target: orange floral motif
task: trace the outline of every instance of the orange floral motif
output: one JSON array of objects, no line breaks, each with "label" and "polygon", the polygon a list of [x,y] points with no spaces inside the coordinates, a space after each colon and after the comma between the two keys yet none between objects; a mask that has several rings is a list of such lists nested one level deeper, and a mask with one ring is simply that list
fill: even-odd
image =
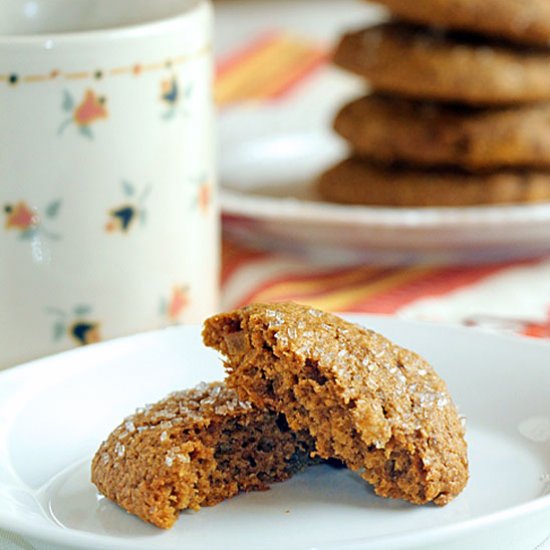
[{"label": "orange floral motif", "polygon": [[81,126],[86,126],[100,119],[104,119],[108,117],[108,112],[105,106],[105,98],[99,97],[91,90],[87,90],[83,99],[74,112],[74,119],[77,124]]},{"label": "orange floral motif", "polygon": [[160,315],[170,323],[174,324],[180,321],[182,315],[188,307],[190,302],[189,293],[189,287],[185,285],[177,285],[173,287],[172,292],[169,297],[164,296],[160,300],[160,309],[159,311]]},{"label": "orange floral motif", "polygon": [[189,304],[188,287],[174,287],[172,293],[170,301],[168,305],[168,309],[167,314],[168,318],[172,321],[177,321],[183,312]]},{"label": "orange floral motif", "polygon": [[78,129],[80,134],[90,139],[94,137],[90,126],[100,120],[108,118],[109,114],[106,105],[106,98],[98,95],[92,90],[88,89],[85,93],[83,98],[78,104],[72,95],[69,91],[65,90],[62,103],[62,108],[69,116],[63,121],[58,130],[58,134],[61,135],[69,125],[74,124]]},{"label": "orange floral motif", "polygon": [[20,200],[19,202],[11,204],[5,204],[3,208],[6,218],[4,227],[8,230],[15,230],[21,239],[26,240],[39,236],[55,240],[61,239],[61,235],[50,231],[47,226],[51,222],[55,220],[59,213],[62,204],[62,200],[54,200],[41,209],[39,215],[37,210],[29,205],[26,201]]},{"label": "orange floral motif", "polygon": [[8,229],[14,229],[22,231],[27,231],[31,230],[37,226],[39,221],[37,214],[23,201],[21,201],[15,205],[6,205],[4,209],[6,216],[6,222],[5,227]]},{"label": "orange floral motif", "polygon": [[206,182],[200,185],[198,196],[198,201],[199,207],[203,214],[206,214],[211,201],[211,186]]}]

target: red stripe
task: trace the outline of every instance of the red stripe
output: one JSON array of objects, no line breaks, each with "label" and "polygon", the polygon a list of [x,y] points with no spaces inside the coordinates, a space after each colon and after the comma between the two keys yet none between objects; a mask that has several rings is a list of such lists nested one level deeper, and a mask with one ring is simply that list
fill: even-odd
[{"label": "red stripe", "polygon": [[222,248],[222,265],[221,282],[223,286],[233,274],[243,267],[254,261],[267,257],[269,254],[263,251],[251,249],[245,249],[231,243],[224,241]]},{"label": "red stripe", "polygon": [[401,308],[420,299],[443,296],[459,289],[467,287],[493,275],[512,267],[535,262],[527,261],[525,262],[493,265],[477,268],[443,268],[430,274],[425,278],[409,282],[398,287],[374,296],[357,305],[356,311],[385,314],[394,314]]}]

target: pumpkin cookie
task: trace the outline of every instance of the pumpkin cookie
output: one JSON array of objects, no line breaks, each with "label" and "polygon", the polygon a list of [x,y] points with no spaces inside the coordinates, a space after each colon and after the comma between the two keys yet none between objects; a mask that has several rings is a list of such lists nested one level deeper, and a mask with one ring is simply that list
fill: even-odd
[{"label": "pumpkin cookie", "polygon": [[204,322],[203,341],[226,356],[227,384],[235,388],[242,399],[251,400],[257,407],[282,412],[293,430],[308,430],[315,440],[317,452],[322,458],[338,458],[372,484],[377,495],[404,499],[417,504],[432,502],[443,506],[460,493],[468,479],[467,454],[463,428],[455,407],[444,383],[427,362],[417,355],[396,345],[377,333],[344,321],[338,317],[296,304],[256,305],[215,316]]},{"label": "pumpkin cookie", "polygon": [[437,0],[374,0],[390,9],[396,17],[415,23],[445,27],[460,30],[474,32],[507,39],[522,44],[546,47],[550,46],[550,3],[546,0]]},{"label": "pumpkin cookie", "polygon": [[509,108],[499,108],[482,110],[460,106],[451,106],[429,102],[418,102],[374,94],[354,101],[342,108],[334,122],[335,131],[349,141],[354,151],[361,156],[365,156],[387,163],[402,161],[419,165],[434,166],[441,165],[456,166],[472,170],[502,167],[524,166],[550,168],[550,103],[545,103]]},{"label": "pumpkin cookie", "polygon": [[312,439],[306,432],[296,433],[290,430],[283,416],[272,412],[257,410],[248,403],[239,400],[236,392],[219,383],[201,385],[193,389],[172,394],[155,405],[149,406],[126,419],[99,448],[92,462],[92,480],[100,492],[129,512],[161,528],[170,528],[175,522],[180,511],[214,505],[241,492],[267,489],[269,483],[286,479],[307,465],[314,447]]},{"label": "pumpkin cookie", "polygon": [[345,69],[367,78],[374,89],[414,98],[485,105],[550,101],[550,52],[479,42],[471,38],[418,27],[406,24],[390,22],[347,34],[341,40],[334,54],[335,63]]},{"label": "pumpkin cookie", "polygon": [[505,171],[475,174],[448,170],[424,170],[407,167],[383,166],[359,158],[350,158],[341,162],[321,175],[317,184],[318,192],[324,200],[344,204],[401,207],[444,207],[523,203],[533,203],[550,201],[550,172],[518,171]]}]

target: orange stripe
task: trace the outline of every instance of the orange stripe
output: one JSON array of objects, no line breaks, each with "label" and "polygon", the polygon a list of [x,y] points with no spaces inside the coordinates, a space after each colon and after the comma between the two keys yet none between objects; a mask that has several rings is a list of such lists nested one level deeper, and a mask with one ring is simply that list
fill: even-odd
[{"label": "orange stripe", "polygon": [[462,288],[470,286],[486,278],[518,264],[502,264],[485,266],[480,268],[439,268],[421,278],[370,297],[366,300],[356,304],[357,310],[374,313],[393,314],[403,307],[419,299],[443,296]]},{"label": "orange stripe", "polygon": [[285,301],[325,295],[344,288],[354,288],[361,286],[387,273],[387,270],[369,268],[369,269],[333,272],[321,275],[309,274],[299,278],[287,277],[269,281],[263,287],[255,289],[256,299],[267,302],[276,301]]},{"label": "orange stripe", "polygon": [[281,35],[280,31],[271,30],[273,31],[267,31],[248,44],[248,45],[234,53],[228,58],[220,60],[217,64],[216,73],[216,77],[219,78],[223,77],[227,72],[231,71],[240,66],[249,58],[254,55],[260,50],[264,49],[269,44],[277,40]]},{"label": "orange stripe", "polygon": [[408,279],[421,276],[427,270],[409,271],[405,272],[392,268],[387,269],[377,268],[349,271],[347,281],[337,275],[333,276],[328,287],[317,286],[313,285],[307,291],[307,280],[304,288],[293,289],[292,284],[287,284],[288,278],[283,281],[269,280],[258,286],[242,300],[242,305],[256,301],[271,302],[286,301],[291,300],[310,304],[331,311],[353,311],[353,305],[365,297],[384,290]]},{"label": "orange stripe", "polygon": [[301,83],[305,81],[310,76],[319,69],[324,66],[328,58],[326,53],[322,52],[318,52],[312,55],[311,58],[306,60],[300,69],[290,73],[285,80],[281,81],[278,87],[272,92],[271,97],[273,99],[283,99]]},{"label": "orange stripe", "polygon": [[324,55],[320,52],[306,52],[288,51],[288,58],[277,60],[280,64],[278,78],[266,79],[261,90],[262,97],[273,99],[280,95],[294,83],[299,82],[308,71],[312,65],[319,66],[320,59],[324,59]]},{"label": "orange stripe", "polygon": [[413,270],[397,270],[376,283],[352,293],[344,293],[340,296],[336,296],[331,309],[333,311],[358,311],[357,304],[362,302],[367,298],[386,291],[391,288],[401,285],[423,276],[432,269],[428,267],[423,267]]},{"label": "orange stripe", "polygon": [[[304,300],[308,305],[329,311],[357,311],[356,304],[368,297],[386,291],[387,289],[423,275],[422,271],[426,271],[430,268],[419,268],[418,272],[395,270],[393,273],[387,274],[369,284],[355,288],[338,290],[332,293],[326,295]],[[299,297],[297,301],[303,301]]]},{"label": "orange stripe", "polygon": [[232,71],[227,72],[223,78],[218,79],[216,86],[216,99],[220,104],[257,98],[261,99],[266,97],[261,88],[266,84],[277,80],[279,76],[276,70],[284,58],[283,54],[285,45],[281,38],[268,42],[262,49],[253,53],[242,63]]},{"label": "orange stripe", "polygon": [[219,104],[225,104],[238,101],[267,99],[279,97],[296,85],[321,65],[326,56],[325,52],[320,48],[303,40],[297,39],[291,36],[271,33],[255,43],[254,47],[248,49],[237,57],[239,62],[233,60],[229,63],[221,64],[216,85],[216,99]]}]

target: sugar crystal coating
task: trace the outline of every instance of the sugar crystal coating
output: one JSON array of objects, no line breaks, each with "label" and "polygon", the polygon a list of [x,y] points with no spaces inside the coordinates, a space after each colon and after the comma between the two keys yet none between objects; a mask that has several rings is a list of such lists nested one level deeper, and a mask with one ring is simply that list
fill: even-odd
[{"label": "sugar crystal coating", "polygon": [[179,511],[213,505],[244,491],[267,489],[269,483],[284,480],[313,461],[310,456],[314,448],[311,437],[305,432],[296,433],[289,430],[285,419],[277,413],[255,409],[222,383],[202,384],[192,389],[173,393],[161,401],[139,409],[119,425],[101,445],[92,462],[92,480],[100,492],[131,513],[159,527],[170,528],[176,521]]},{"label": "sugar crystal coating", "polygon": [[286,304],[255,304],[236,311],[215,316],[206,321],[203,336],[205,343],[223,353],[227,357],[228,384],[257,407],[284,413],[291,429],[308,430],[315,440],[317,453],[323,458],[336,458],[363,476],[379,495],[405,499],[418,504],[432,501],[443,506],[461,492],[468,480],[468,465],[464,429],[445,384],[428,363],[415,353],[397,346],[381,335],[331,315],[292,303]]}]

